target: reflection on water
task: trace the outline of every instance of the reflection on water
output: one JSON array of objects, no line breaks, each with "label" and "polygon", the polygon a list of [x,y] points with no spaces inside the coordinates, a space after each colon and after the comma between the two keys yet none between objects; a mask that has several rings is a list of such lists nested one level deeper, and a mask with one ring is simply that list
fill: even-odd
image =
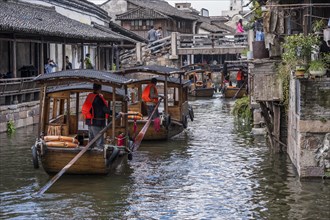
[{"label": "reflection on water", "polygon": [[189,129],[168,142],[145,142],[135,154],[133,160],[125,163],[109,176],[65,176],[60,178],[43,197],[37,198],[30,196],[45,184],[49,178],[42,168],[37,170],[33,169],[30,150],[36,136],[37,128],[32,126],[20,129],[11,137],[4,134],[0,134],[0,162],[1,179],[0,186],[1,205],[0,218],[37,219],[61,219],[84,218],[94,219],[98,218],[111,219],[327,219],[330,215],[329,203],[330,199],[330,190],[329,181],[317,180],[300,181],[287,155],[271,154],[262,137],[252,137],[247,129],[234,121],[230,111],[234,102],[220,99],[216,97],[211,99],[197,99],[190,101],[194,108],[195,118],[194,122],[189,122]]}]

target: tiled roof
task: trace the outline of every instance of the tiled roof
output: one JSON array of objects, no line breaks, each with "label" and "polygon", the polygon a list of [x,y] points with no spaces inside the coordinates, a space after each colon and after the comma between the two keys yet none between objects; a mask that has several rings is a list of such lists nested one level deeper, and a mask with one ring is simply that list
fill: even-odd
[{"label": "tiled roof", "polygon": [[137,43],[137,41],[133,39],[122,35],[113,31],[108,27],[103,26],[96,23],[92,23],[93,27],[104,32],[109,33],[118,37],[119,38],[120,38],[125,41],[128,41],[133,43]]},{"label": "tiled roof", "polygon": [[188,13],[186,13],[170,5],[168,2],[160,0],[126,0],[129,2],[140,7],[145,8],[151,9],[159,12],[171,17],[177,17],[182,19],[191,20],[196,20],[193,16]]},{"label": "tiled roof", "polygon": [[[65,5],[70,7],[78,9],[82,11],[87,12],[94,14],[103,19],[110,20],[110,17],[109,17],[107,12],[95,4],[90,1],[86,0],[42,0],[46,2],[50,2],[55,5],[57,3],[61,5]],[[31,0],[24,0],[28,2],[30,1],[31,3]]]},{"label": "tiled roof", "polygon": [[208,31],[212,33],[226,32],[230,32],[230,30],[227,30],[231,27],[224,27],[213,24],[212,19],[209,17],[202,16],[198,15],[192,15],[198,19],[197,22],[201,22],[200,28],[201,28]]},{"label": "tiled roof", "polygon": [[204,22],[200,25],[200,28],[204,29],[212,33],[224,32],[224,29],[222,29],[214,25]]},{"label": "tiled roof", "polygon": [[119,36],[98,30],[90,26],[68,18],[56,12],[54,7],[49,7],[19,2],[21,3],[10,1],[1,1],[0,14],[0,31],[10,33],[21,33],[44,36],[58,37],[91,41],[91,40],[98,41],[119,41],[121,40]]},{"label": "tiled roof", "polygon": [[148,42],[147,39],[146,39],[135,33],[119,25],[114,22],[110,22],[109,25],[110,29],[113,31],[123,35],[128,36],[128,37],[133,39],[139,42],[143,42],[147,43]]}]

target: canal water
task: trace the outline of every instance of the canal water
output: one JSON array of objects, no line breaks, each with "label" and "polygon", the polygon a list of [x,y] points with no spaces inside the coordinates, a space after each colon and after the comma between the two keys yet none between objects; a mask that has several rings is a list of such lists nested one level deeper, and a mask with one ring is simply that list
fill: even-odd
[{"label": "canal water", "polygon": [[253,137],[245,126],[235,121],[231,113],[234,101],[221,99],[217,96],[211,99],[197,99],[191,101],[195,114],[195,121],[189,123],[189,128],[180,135],[167,142],[152,142],[144,143],[135,154],[132,161],[127,161],[113,174],[106,176],[63,176],[41,197],[37,198],[32,196],[50,179],[41,167],[38,171],[33,168],[30,150],[37,134],[37,126],[31,126],[18,130],[11,136],[0,134],[0,179],[0,196],[1,202],[0,219],[194,219],[330,219],[330,187],[329,180],[316,179],[303,181],[299,179],[287,155],[272,154],[264,141],[264,137]]}]

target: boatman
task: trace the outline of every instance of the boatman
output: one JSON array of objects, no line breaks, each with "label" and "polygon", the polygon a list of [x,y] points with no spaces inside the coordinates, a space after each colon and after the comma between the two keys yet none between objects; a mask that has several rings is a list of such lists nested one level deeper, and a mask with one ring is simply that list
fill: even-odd
[{"label": "boatman", "polygon": [[[160,97],[163,98],[163,96],[158,95],[158,92],[156,87],[157,83],[157,79],[156,78],[152,78],[150,83],[146,86],[142,94],[142,100],[146,103],[148,116],[150,118],[151,115],[154,109],[158,102],[158,98]],[[154,115],[153,114],[152,120],[154,120],[154,124],[156,132],[157,131],[159,131],[160,127],[160,120],[159,115],[158,108],[157,108]]]},{"label": "boatman", "polygon": [[[82,113],[85,119],[88,126],[89,134],[89,141],[91,141],[105,126],[106,122],[106,118],[108,118],[108,114],[112,115],[112,112],[108,107],[107,101],[104,98],[100,93],[102,88],[102,86],[98,84],[93,84],[93,93],[90,93],[87,97],[82,107]],[[104,135],[103,135],[90,147],[92,148],[96,147],[96,149],[103,150],[104,144]],[[121,112],[118,114],[122,114]]]},{"label": "boatman", "polygon": [[244,76],[241,67],[237,73],[236,80],[237,82],[236,87],[240,88],[243,84],[244,80]]}]

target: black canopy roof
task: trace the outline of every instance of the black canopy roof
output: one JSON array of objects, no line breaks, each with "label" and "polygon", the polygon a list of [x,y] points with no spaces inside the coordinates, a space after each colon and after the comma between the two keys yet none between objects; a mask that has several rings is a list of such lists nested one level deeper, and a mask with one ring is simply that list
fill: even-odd
[{"label": "black canopy roof", "polygon": [[[75,84],[68,85],[64,85],[48,87],[46,92],[48,93],[52,93],[66,91],[78,90],[93,91],[93,84],[91,83],[73,83]],[[105,86],[102,86],[102,93],[108,93],[112,94],[113,90],[112,87],[103,85]],[[116,89],[116,94],[121,96],[125,96],[125,90],[121,89]]]},{"label": "black canopy roof", "polygon": [[74,70],[68,70],[41,75],[37,76],[34,80],[39,83],[44,84],[50,85],[67,84],[73,82],[88,82],[119,87],[132,81],[132,80],[120,75],[102,71],[86,69],[76,69]]}]

